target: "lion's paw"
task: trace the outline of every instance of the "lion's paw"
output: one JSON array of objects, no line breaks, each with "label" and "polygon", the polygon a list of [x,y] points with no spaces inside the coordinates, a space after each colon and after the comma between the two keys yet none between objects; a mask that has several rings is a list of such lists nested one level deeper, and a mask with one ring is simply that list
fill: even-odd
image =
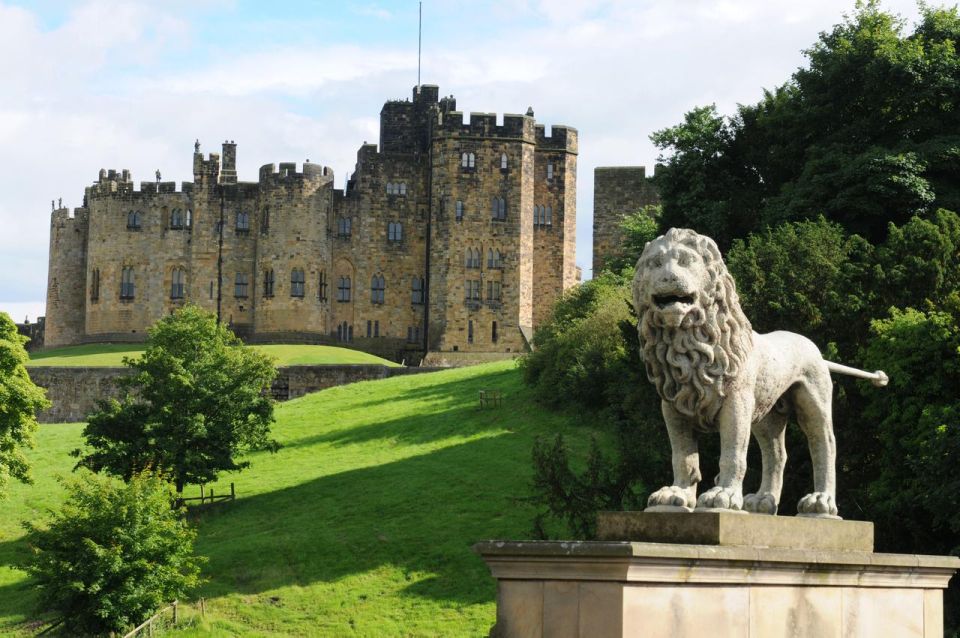
[{"label": "lion's paw", "polygon": [[832,495],[822,492],[815,492],[805,496],[799,501],[798,508],[798,514],[808,516],[815,516],[836,517],[838,512],[835,501],[835,499]]},{"label": "lion's paw", "polygon": [[673,485],[664,487],[651,494],[648,500],[648,507],[663,506],[687,507],[691,508],[694,507],[694,503],[695,493],[691,493],[692,489]]},{"label": "lion's paw", "polygon": [[776,497],[772,493],[766,492],[764,493],[754,493],[745,496],[743,500],[743,509],[752,513],[774,515],[777,513],[778,505]]},{"label": "lion's paw", "polygon": [[725,509],[734,510],[741,510],[743,506],[743,498],[741,490],[716,486],[701,494],[697,502],[697,508]]}]

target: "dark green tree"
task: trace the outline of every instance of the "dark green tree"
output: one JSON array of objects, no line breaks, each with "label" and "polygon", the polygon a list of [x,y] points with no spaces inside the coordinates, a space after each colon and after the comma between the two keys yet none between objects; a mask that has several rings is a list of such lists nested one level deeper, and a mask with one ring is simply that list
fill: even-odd
[{"label": "dark green tree", "polygon": [[10,477],[23,482],[30,482],[29,463],[21,450],[33,447],[33,432],[37,429],[36,412],[49,406],[44,391],[31,381],[24,365],[28,359],[24,346],[27,339],[18,333],[16,326],[7,313],[0,312],[0,499],[5,495],[5,488]]},{"label": "dark green tree", "polygon": [[134,474],[127,484],[86,471],[66,482],[67,496],[65,504],[41,525],[26,523],[31,554],[25,569],[38,580],[40,612],[55,612],[69,634],[94,636],[129,630],[172,601],[181,597],[198,584],[200,559],[194,557],[192,549],[195,533],[184,520],[183,511],[170,507],[175,497],[169,484],[154,473]]},{"label": "dark green tree", "polygon": [[658,221],[661,215],[661,207],[657,205],[649,205],[638,211],[624,216],[619,224],[622,237],[621,245],[618,249],[620,254],[608,260],[604,265],[604,269],[616,273],[621,273],[629,268],[633,268],[638,257],[647,243],[658,236]]},{"label": "dark green tree", "polygon": [[271,358],[247,347],[211,314],[193,306],[188,306],[161,320],[151,329],[145,353],[137,360],[123,360],[134,374],[120,382],[125,393],[121,401],[102,402],[96,412],[90,416],[83,435],[88,449],[73,452],[81,458],[78,465],[128,478],[147,468],[159,470],[174,481],[178,494],[187,483],[204,483],[214,480],[220,472],[239,470],[249,466],[249,461],[238,461],[237,456],[252,449],[277,449],[277,444],[270,437],[270,426],[273,421],[273,402],[267,391],[276,373]]},{"label": "dark green tree", "polygon": [[960,16],[955,8],[942,9],[921,5],[921,21],[907,34],[902,20],[882,10],[877,2],[862,2],[851,16],[820,36],[806,53],[809,63],[782,86],[766,92],[757,104],[740,106],[732,117],[723,117],[712,107],[695,108],[676,126],[656,132],[650,137],[663,152],[657,179],[663,203],[663,227],[686,226],[714,237],[724,249],[734,240],[786,221],[816,218],[819,214],[874,243],[883,239],[890,221],[902,226],[914,215],[927,214],[941,207],[960,211],[960,60],[955,49],[960,37]]}]

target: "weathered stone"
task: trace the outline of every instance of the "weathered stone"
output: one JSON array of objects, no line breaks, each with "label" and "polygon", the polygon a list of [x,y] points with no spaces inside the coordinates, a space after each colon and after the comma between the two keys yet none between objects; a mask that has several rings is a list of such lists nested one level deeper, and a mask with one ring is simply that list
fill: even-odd
[{"label": "weathered stone", "polygon": [[732,512],[710,512],[697,511],[690,513],[644,512],[599,512],[597,519],[597,535],[599,540],[755,547],[873,552],[874,526],[869,522],[800,517],[782,517],[744,514]]},{"label": "weathered stone", "polygon": [[[440,99],[436,85],[415,86],[411,100],[388,101],[381,111],[380,143],[360,146],[355,169],[342,190],[335,188],[333,170],[315,163],[263,165],[257,182],[237,181],[235,142],[224,142],[221,154],[203,155],[194,147],[194,180],[177,191],[173,183],[143,182],[137,191],[128,171],[101,171],[98,181],[86,189],[82,208],[54,210],[51,227],[46,346],[95,341],[140,341],[150,325],[188,301],[220,314],[241,337],[252,340],[333,342],[350,340],[355,347],[410,361],[427,351],[516,353],[525,350],[530,329],[541,323],[560,294],[576,282],[575,259],[577,130],[554,125],[549,135],[530,115],[471,114],[467,121],[451,96]],[[133,294],[120,295],[124,268],[133,275]],[[493,198],[503,201],[503,218],[493,215]],[[479,252],[479,263],[467,266],[467,249]],[[349,298],[340,299],[340,282],[350,281]],[[383,297],[374,293],[374,279],[383,281]],[[423,294],[415,293],[414,279],[423,281]],[[480,288],[474,299],[467,282]],[[534,216],[541,208],[550,216]],[[128,224],[131,212],[140,215]]]},{"label": "weathered stone", "polygon": [[625,216],[638,212],[646,206],[658,204],[660,199],[652,178],[646,177],[644,166],[623,166],[619,167],[597,167],[594,171],[593,210],[593,272],[595,277],[611,258],[623,256],[623,235],[620,226]]}]

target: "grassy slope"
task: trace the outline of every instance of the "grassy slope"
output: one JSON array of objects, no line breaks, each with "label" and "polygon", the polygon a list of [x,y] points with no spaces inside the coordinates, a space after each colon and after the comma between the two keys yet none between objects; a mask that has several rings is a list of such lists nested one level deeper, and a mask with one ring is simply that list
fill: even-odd
[{"label": "grassy slope", "polygon": [[[134,358],[143,353],[143,346],[138,344],[90,344],[53,349],[33,353],[28,365],[41,366],[120,366],[124,356]],[[279,365],[324,364],[380,364],[394,366],[398,364],[364,352],[339,347],[316,345],[255,345],[254,348],[274,357]]]},{"label": "grassy slope", "polygon": [[[197,552],[210,558],[204,572],[210,581],[197,593],[208,600],[203,625],[177,635],[247,635],[485,636],[495,617],[495,585],[482,561],[469,550],[472,543],[485,538],[528,538],[533,509],[518,499],[526,494],[530,473],[530,449],[535,435],[568,432],[583,442],[590,432],[571,417],[544,412],[530,401],[512,361],[481,366],[337,387],[278,406],[275,433],[285,446],[278,454],[253,454],[252,468],[214,487],[219,493],[231,479],[237,482],[238,501],[200,514]],[[79,442],[79,426],[43,426],[34,458],[38,481],[34,488],[15,487],[0,519],[0,634],[26,619],[32,594],[24,577],[6,567],[23,548],[16,522],[56,503],[59,494],[49,475],[69,470],[72,461],[65,453]],[[477,409],[477,390],[501,389],[505,396],[502,409]]]}]

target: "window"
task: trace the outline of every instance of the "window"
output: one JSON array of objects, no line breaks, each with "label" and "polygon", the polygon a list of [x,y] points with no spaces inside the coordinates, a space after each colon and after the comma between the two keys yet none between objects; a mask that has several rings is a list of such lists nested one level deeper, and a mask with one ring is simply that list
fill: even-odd
[{"label": "window", "polygon": [[209,298],[212,300],[214,297],[214,283],[212,280],[209,285]]},{"label": "window", "polygon": [[261,214],[261,219],[260,230],[261,234],[268,234],[269,230],[270,222],[270,211],[269,206],[264,206],[263,210]]},{"label": "window", "polygon": [[475,168],[475,164],[476,160],[474,152],[469,153],[463,152],[461,158],[461,167],[471,169]]},{"label": "window", "polygon": [[346,321],[345,321],[337,325],[337,334],[338,340],[343,341],[353,341],[353,327],[349,325]]},{"label": "window", "polygon": [[388,241],[395,242],[400,242],[402,239],[402,223],[398,222],[390,222],[388,225]]},{"label": "window", "polygon": [[327,281],[325,271],[321,270],[319,275],[318,288],[318,299],[321,301],[327,301]]},{"label": "window", "polygon": [[487,281],[487,300],[499,302],[501,299],[501,282],[497,281]]},{"label": "window", "polygon": [[546,211],[545,224],[548,226],[552,226],[552,209],[551,205],[546,207]]},{"label": "window", "polygon": [[366,337],[368,338],[372,337],[372,322],[371,320],[367,320],[366,325]]},{"label": "window", "polygon": [[98,301],[100,292],[100,273],[99,269],[94,269],[91,274],[90,295],[91,301]]},{"label": "window", "polygon": [[175,229],[177,230],[182,229],[184,225],[183,216],[181,209],[175,209],[171,212],[170,225],[171,229]]},{"label": "window", "polygon": [[170,299],[183,299],[185,295],[185,270],[182,268],[174,268],[172,272]]},{"label": "window", "polygon": [[471,301],[480,301],[481,297],[481,280],[466,280],[466,300]]},{"label": "window", "polygon": [[130,211],[127,216],[127,230],[141,230],[141,213],[138,211]]},{"label": "window", "polygon": [[481,268],[482,262],[482,252],[478,249],[467,248],[466,253],[465,264],[466,268]]},{"label": "window", "polygon": [[388,195],[396,195],[405,196],[407,193],[407,187],[406,183],[394,183],[388,182],[386,186],[386,190]]},{"label": "window", "polygon": [[404,197],[407,193],[407,187],[406,183],[400,183],[399,188],[399,194]]},{"label": "window", "polygon": [[192,211],[191,209],[187,209],[185,215],[185,224],[188,229],[193,227],[192,226]]},{"label": "window", "polygon": [[498,330],[497,321],[493,321],[492,324],[492,328],[491,339],[494,344],[498,341]]},{"label": "window", "polygon": [[393,195],[394,193],[394,184],[391,182],[387,182],[386,187],[386,191],[387,195]]},{"label": "window", "polygon": [[464,213],[464,205],[462,200],[457,200],[455,204],[455,215],[456,221],[462,221]]},{"label": "window", "polygon": [[375,320],[374,323],[374,337],[378,338],[380,335],[379,324],[379,320]]},{"label": "window", "polygon": [[502,269],[502,259],[501,254],[498,249],[488,249],[488,268],[493,269]]},{"label": "window", "polygon": [[248,295],[248,274],[237,272],[235,278],[235,291],[234,296],[237,298],[246,298]]},{"label": "window", "polygon": [[245,234],[249,232],[249,213],[243,212],[238,211],[236,215],[236,232],[239,234]]},{"label": "window", "polygon": [[412,327],[408,327],[407,338],[407,343],[419,343],[420,339],[420,326],[414,326]]},{"label": "window", "polygon": [[534,211],[534,226],[552,226],[552,206],[544,206],[535,206]]},{"label": "window", "polygon": [[263,297],[270,298],[274,296],[274,290],[275,274],[273,269],[264,270],[263,293]]},{"label": "window", "polygon": [[304,271],[301,269],[293,269],[291,272],[291,288],[290,297],[304,297],[305,282]]},{"label": "window", "polygon": [[411,304],[420,305],[424,304],[424,277],[413,276],[412,283]]},{"label": "window", "polygon": [[474,343],[474,325],[472,320],[469,320],[468,323],[468,338],[467,336],[468,343]]},{"label": "window", "polygon": [[554,174],[554,166],[552,162],[548,162],[547,164],[546,171],[546,178],[549,180],[553,178]]},{"label": "window", "polygon": [[343,238],[349,238],[351,235],[351,219],[348,217],[340,217],[338,220],[338,237]]},{"label": "window", "polygon": [[371,282],[371,302],[374,304],[383,304],[385,295],[385,280],[383,275],[373,275]]},{"label": "window", "polygon": [[506,170],[508,167],[508,160],[507,155],[506,153],[502,153],[500,159],[500,166],[501,170]]},{"label": "window", "polygon": [[338,283],[337,302],[349,302],[351,299],[351,282],[349,276],[341,276]]},{"label": "window", "polygon": [[492,219],[496,221],[504,221],[506,218],[506,203],[504,197],[493,197],[491,207]]},{"label": "window", "polygon": [[122,267],[121,282],[120,299],[133,299],[135,295],[134,269],[131,267]]}]

